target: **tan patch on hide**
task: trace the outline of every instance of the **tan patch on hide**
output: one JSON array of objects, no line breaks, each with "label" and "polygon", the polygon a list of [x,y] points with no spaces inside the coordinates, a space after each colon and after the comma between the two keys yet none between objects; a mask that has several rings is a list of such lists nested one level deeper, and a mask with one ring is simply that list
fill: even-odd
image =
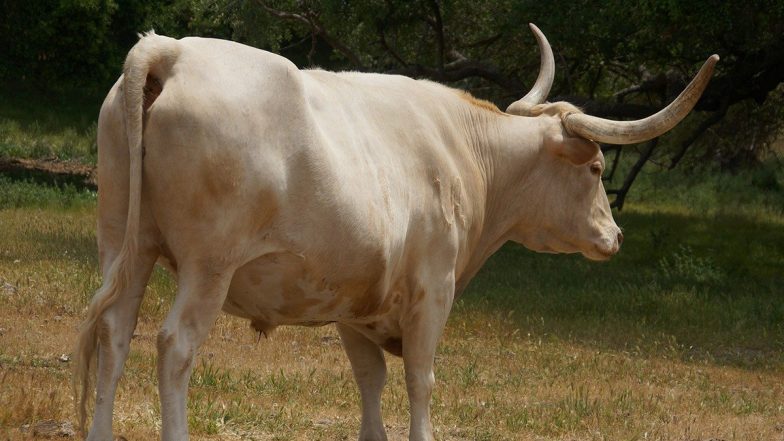
[{"label": "tan patch on hide", "polygon": [[188,198],[189,200],[186,206],[188,211],[187,218],[194,219],[200,219],[204,218],[206,214],[212,213],[214,208],[211,198],[203,192],[198,191],[193,193],[192,197]]},{"label": "tan patch on hide", "polygon": [[[336,296],[328,302],[322,304],[318,311],[319,313],[324,314],[328,314],[336,310],[339,306],[344,305],[345,299],[340,296]],[[340,288],[335,288],[338,289]]]},{"label": "tan patch on hide", "polygon": [[460,90],[456,90],[458,96],[473,106],[498,114],[504,114],[496,105],[486,100],[476,98],[473,95],[466,91]]},{"label": "tan patch on hide", "polygon": [[338,297],[330,287],[326,278],[311,279],[303,256],[289,251],[282,251],[261,256],[249,263],[235,274],[235,280],[223,307],[235,310],[234,314],[250,318],[252,328],[264,334],[278,325],[304,322],[323,323],[320,312],[323,306]]},{"label": "tan patch on hide", "polygon": [[209,163],[204,166],[201,175],[205,177],[204,182],[207,195],[214,199],[219,199],[231,193],[236,186],[237,179],[236,177],[240,168],[240,164],[235,164],[225,159],[219,159],[213,163]]},{"label": "tan patch on hide", "polygon": [[[186,175],[178,184],[188,189],[195,188],[186,206],[190,218],[202,219],[207,215],[214,217],[226,217],[227,206],[232,214],[245,213],[241,226],[248,236],[257,237],[263,234],[263,239],[268,241],[270,233],[262,234],[268,229],[271,221],[279,213],[280,205],[275,192],[266,186],[256,187],[256,183],[249,184],[245,161],[237,155],[222,156],[221,152],[202,159],[196,171],[197,177]],[[250,177],[251,182],[255,179]]]},{"label": "tan patch on hide", "polygon": [[377,314],[383,314],[382,308],[384,304],[384,290],[380,288],[379,283],[370,286],[355,298],[351,306],[351,313],[356,317],[364,317]]},{"label": "tan patch on hide", "polygon": [[[265,189],[254,198],[252,209],[253,219],[257,233],[262,231],[268,227],[274,216],[278,213],[280,206],[276,193],[267,189]],[[266,242],[271,237],[269,231],[262,237]]]},{"label": "tan patch on hide", "polygon": [[349,302],[351,317],[360,318],[383,313],[385,301],[387,297],[388,286],[384,280],[383,275],[387,265],[387,257],[384,250],[373,248],[364,253],[366,257],[360,261],[356,259],[353,265],[353,270],[349,272],[350,278],[339,280],[332,286],[339,297]]},{"label": "tan patch on hide", "polygon": [[420,303],[424,300],[426,294],[424,290],[417,290],[414,294],[414,295],[411,302],[411,306],[414,306]]}]

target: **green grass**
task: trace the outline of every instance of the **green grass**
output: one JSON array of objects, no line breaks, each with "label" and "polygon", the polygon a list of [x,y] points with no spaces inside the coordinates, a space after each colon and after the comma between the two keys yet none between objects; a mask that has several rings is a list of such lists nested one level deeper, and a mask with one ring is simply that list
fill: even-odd
[{"label": "green grass", "polygon": [[[455,306],[438,351],[432,412],[438,440],[550,439],[721,439],[768,440],[781,435],[777,425],[784,423],[784,295],[784,214],[781,206],[783,171],[774,163],[770,168],[726,176],[645,173],[617,221],[626,231],[621,253],[607,263],[590,262],[579,256],[540,255],[509,243],[493,256]],[[76,325],[99,282],[95,241],[95,194],[70,187],[52,187],[0,177],[0,402],[21,403],[17,406],[0,406],[0,434],[7,430],[9,439],[26,439],[16,428],[45,419],[72,420],[68,365],[57,360],[72,349]],[[244,321],[222,316],[199,354],[190,383],[189,422],[194,439],[354,439],[359,428],[357,392],[333,328],[282,328],[261,342]],[[174,280],[156,268],[142,306],[140,321],[117,399],[117,430],[131,439],[156,439],[161,415],[156,392],[155,334],[173,299]],[[401,360],[389,357],[389,378],[382,404],[391,440],[404,440],[408,408]]]},{"label": "green grass", "polygon": [[85,207],[94,207],[97,195],[94,191],[79,189],[71,185],[66,185],[62,187],[58,187],[41,185],[31,181],[23,181],[13,180],[0,174],[0,209],[31,207],[55,209],[71,209]]},{"label": "green grass", "polygon": [[15,158],[23,157],[36,159],[51,158],[62,160],[74,160],[82,163],[95,164],[97,155],[96,138],[96,125],[92,125],[81,131],[77,131],[71,128],[60,129],[57,122],[51,124],[35,122],[28,125],[21,124],[17,121],[0,117],[0,157]]},{"label": "green grass", "polygon": [[731,216],[734,212],[743,217],[752,217],[780,219],[784,212],[784,161],[774,156],[763,163],[749,169],[743,169],[734,173],[720,172],[709,167],[689,168],[685,165],[671,172],[650,165],[644,169],[632,187],[629,199],[635,206],[652,211],[682,212],[702,216],[715,214]]},{"label": "green grass", "polygon": [[54,158],[64,160],[73,160],[88,164],[95,164],[97,155],[96,134],[98,113],[105,94],[109,89],[73,90],[46,93],[31,89],[26,85],[6,85],[0,86],[0,157],[43,158]]}]

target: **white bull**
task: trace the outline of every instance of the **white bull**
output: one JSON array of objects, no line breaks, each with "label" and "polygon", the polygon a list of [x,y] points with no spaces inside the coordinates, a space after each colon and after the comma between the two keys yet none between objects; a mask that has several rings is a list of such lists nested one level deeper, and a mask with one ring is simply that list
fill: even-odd
[{"label": "white bull", "polygon": [[75,384],[80,421],[84,430],[91,363],[97,351],[97,392],[89,440],[112,440],[112,407],[145,287],[156,260],[164,264],[178,278],[177,296],[157,338],[163,441],[188,439],[186,395],[194,357],[221,309],[247,319],[262,333],[277,326],[336,323],[363,399],[360,440],[386,440],[379,403],[387,372],[382,348],[403,358],[410,409],[410,440],[433,440],[429,410],[435,349],[454,300],[491,254],[510,239],[538,252],[581,253],[590,259],[605,260],[617,252],[623,236],[613,220],[600,177],[605,163],[596,141],[624,144],[652,138],[672,128],[688,113],[703,91],[718,57],[712,56],[683,94],[662,112],[637,122],[614,122],[585,115],[567,103],[543,104],[553,78],[553,55],[543,35],[532,26],[541,47],[541,72],[532,91],[504,112],[463,92],[434,83],[398,76],[299,69],[282,57],[232,42],[197,38],[177,40],[149,33],[128,54],[123,75],[110,91],[101,109],[98,130],[99,162],[98,241],[104,283],[91,302],[78,342]]}]

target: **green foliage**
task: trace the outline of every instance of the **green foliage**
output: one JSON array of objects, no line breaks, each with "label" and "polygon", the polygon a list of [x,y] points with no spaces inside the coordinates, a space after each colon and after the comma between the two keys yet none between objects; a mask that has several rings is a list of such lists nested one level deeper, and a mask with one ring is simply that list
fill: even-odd
[{"label": "green foliage", "polygon": [[232,28],[238,16],[238,2],[207,0],[175,0],[158,6],[155,11],[145,17],[144,30],[153,29],[158,33],[178,38],[189,36],[198,36],[229,39],[233,38]]},{"label": "green foliage", "polygon": [[784,136],[784,82],[772,91],[764,102],[760,103],[750,99],[742,101],[730,108],[723,122],[700,139],[691,155],[692,160],[686,162],[692,166],[703,164],[716,164],[731,172],[735,172],[750,165],[757,165],[763,159],[770,155],[773,143]]},{"label": "green foliage", "polygon": [[63,209],[81,208],[89,206],[95,202],[96,198],[95,192],[80,190],[70,185],[66,185],[61,188],[44,186],[29,181],[14,181],[0,174],[0,210],[10,208],[33,207],[37,208],[56,207]]},{"label": "green foliage", "polygon": [[724,280],[724,276],[710,257],[696,255],[691,247],[680,244],[670,257],[664,257],[659,261],[659,265],[664,281],[669,284],[673,284],[682,283],[691,286],[709,283],[718,284]]},{"label": "green foliage", "polygon": [[554,9],[549,3],[531,0],[517,3],[510,19],[519,22],[531,21],[537,23],[549,35],[558,36],[551,41],[555,51],[563,56],[571,69],[580,77],[560,78],[570,83],[560,93],[574,94],[579,92],[578,87],[585,87],[591,84],[590,77],[600,72],[607,79],[605,92],[614,92],[626,81],[636,82],[635,70],[641,65],[656,67],[660,69],[675,68],[688,77],[693,73],[695,64],[705,60],[709,54],[718,53],[723,57],[718,67],[720,72],[737,61],[737,57],[780,43],[780,37],[784,31],[784,3],[770,0],[742,1],[699,0],[695,1],[660,1],[652,0],[639,2],[609,1],[578,1],[565,3]]},{"label": "green foliage", "polygon": [[118,6],[113,0],[71,0],[52,3],[46,2],[3,2],[0,12],[4,17],[0,31],[0,41],[9,42],[8,50],[0,63],[0,76],[14,80],[33,81],[39,84],[69,80],[104,78],[107,74],[107,59],[117,58],[111,39],[111,19]]},{"label": "green foliage", "polygon": [[686,207],[697,212],[715,215],[730,215],[736,212],[752,212],[762,217],[780,216],[784,214],[784,169],[779,160],[771,158],[756,167],[738,170],[734,173],[721,173],[714,167],[704,167],[676,172],[671,172],[653,167],[642,173],[638,179],[636,191],[630,200],[639,205]]},{"label": "green foliage", "polygon": [[[556,55],[556,80],[550,98],[608,104],[623,101],[653,112],[672,99],[710,53],[719,53],[723,59],[701,105],[705,113],[695,112],[660,142],[650,162],[670,163],[692,144],[683,162],[685,167],[719,164],[721,173],[755,166],[770,153],[772,141],[781,136],[784,123],[784,87],[780,85],[784,65],[784,2],[772,0],[622,1],[584,0],[554,4],[537,0],[466,1],[462,0],[425,1],[203,0],[64,0],[52,3],[5,1],[0,3],[0,40],[5,44],[0,63],[0,116],[14,121],[0,120],[0,155],[51,156],[95,162],[95,144],[89,140],[102,96],[119,74],[126,52],[136,41],[136,32],[151,30],[178,38],[190,35],[225,38],[278,52],[302,66],[398,73],[445,82],[496,102],[501,107],[520,97],[533,82],[538,70],[538,49],[526,23],[535,22],[549,38]],[[658,77],[666,86],[613,98],[617,92]],[[714,114],[721,113],[721,119],[690,144],[698,126]],[[52,125],[50,108],[61,112]],[[90,99],[92,106],[72,105]],[[67,130],[78,117],[75,133]],[[47,117],[30,120],[33,112]]]}]

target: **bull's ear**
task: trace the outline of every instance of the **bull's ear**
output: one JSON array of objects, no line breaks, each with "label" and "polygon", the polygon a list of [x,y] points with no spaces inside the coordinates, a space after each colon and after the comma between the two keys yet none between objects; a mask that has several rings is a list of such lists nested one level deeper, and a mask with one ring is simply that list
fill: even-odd
[{"label": "bull's ear", "polygon": [[557,136],[549,140],[551,145],[549,146],[554,153],[575,165],[580,165],[585,164],[594,159],[600,151],[598,144],[592,141],[582,138],[569,136],[564,133]]}]

